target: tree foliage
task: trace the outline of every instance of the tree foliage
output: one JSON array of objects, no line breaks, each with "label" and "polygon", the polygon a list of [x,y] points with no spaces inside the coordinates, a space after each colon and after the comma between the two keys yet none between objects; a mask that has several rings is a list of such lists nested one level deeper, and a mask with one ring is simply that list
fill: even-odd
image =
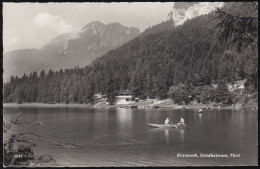
[{"label": "tree foliage", "polygon": [[[237,51],[240,53],[248,54],[248,47],[253,51],[253,55],[255,58],[255,63],[257,63],[258,57],[258,2],[241,2],[236,4],[238,4],[242,6],[239,11],[238,9],[236,14],[232,13],[228,13],[218,8],[216,11],[217,16],[215,17],[219,23],[215,27],[220,28],[221,32],[218,38],[221,41],[229,42],[229,44],[236,46]],[[253,65],[247,67],[252,70],[249,74],[245,70],[243,73],[249,76],[246,78],[248,79],[247,83],[251,84],[257,91],[258,75],[258,66]],[[243,7],[249,11],[245,12],[246,11],[241,8]],[[243,14],[239,14],[239,12],[242,13]],[[246,85],[249,86],[251,85]]]},{"label": "tree foliage", "polygon": [[[57,166],[58,165],[52,155],[42,155],[38,156],[34,154],[33,149],[34,146],[35,148],[35,144],[31,144],[25,137],[36,136],[38,135],[35,133],[21,132],[23,133],[13,134],[3,143],[3,160],[4,166],[9,167],[13,167],[36,166],[42,166],[50,164]],[[19,119],[19,113],[17,116],[13,118],[8,122],[9,121],[4,121],[3,126],[3,128],[4,134],[8,134],[8,132],[14,127],[29,124],[28,122],[24,122]]]},{"label": "tree foliage", "polygon": [[190,97],[189,99],[190,93],[190,88],[186,85],[181,83],[176,86],[172,86],[169,91],[169,95],[170,97],[173,101],[173,102],[178,104],[181,105],[184,103],[187,104],[190,102]]},{"label": "tree foliage", "polygon": [[[216,11],[217,15],[218,14],[216,18],[220,22],[215,26],[223,29],[219,37],[220,40],[228,41],[232,44],[236,46],[238,51],[240,52],[248,47],[251,47],[253,51],[257,48],[258,42],[258,37],[257,39],[258,33],[258,20],[257,16],[253,16],[249,17],[240,16],[239,14],[235,15],[230,14],[223,11],[218,8]],[[256,8],[255,10],[259,9],[257,4],[258,3],[254,4]]]}]

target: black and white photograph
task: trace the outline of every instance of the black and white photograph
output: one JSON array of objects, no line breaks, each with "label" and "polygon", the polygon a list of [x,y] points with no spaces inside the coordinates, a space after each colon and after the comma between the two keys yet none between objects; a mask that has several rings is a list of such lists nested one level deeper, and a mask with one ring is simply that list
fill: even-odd
[{"label": "black and white photograph", "polygon": [[2,167],[172,167],[195,166],[258,166],[258,1],[232,2],[107,2],[43,2],[2,1],[2,81],[2,106],[3,130]]}]

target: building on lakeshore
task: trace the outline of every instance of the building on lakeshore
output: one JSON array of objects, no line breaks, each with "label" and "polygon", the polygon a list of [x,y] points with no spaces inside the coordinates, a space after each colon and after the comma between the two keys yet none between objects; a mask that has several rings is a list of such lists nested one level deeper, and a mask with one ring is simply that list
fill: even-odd
[{"label": "building on lakeshore", "polygon": [[128,90],[124,90],[126,91],[119,91],[115,99],[115,104],[132,104],[136,102],[132,99],[132,95],[130,91]]}]

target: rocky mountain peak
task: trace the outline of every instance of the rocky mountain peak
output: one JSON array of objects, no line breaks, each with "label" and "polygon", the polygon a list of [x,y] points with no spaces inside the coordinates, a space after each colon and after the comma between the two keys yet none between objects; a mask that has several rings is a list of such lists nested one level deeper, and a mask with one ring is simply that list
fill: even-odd
[{"label": "rocky mountain peak", "polygon": [[207,14],[212,11],[219,7],[219,8],[223,6],[224,2],[175,2],[172,12],[172,19],[173,19],[176,26],[182,25],[186,20],[191,19],[204,14]]},{"label": "rocky mountain peak", "polygon": [[95,29],[96,28],[105,26],[105,24],[99,21],[93,21],[89,23],[80,30],[92,29]]},{"label": "rocky mountain peak", "polygon": [[66,46],[63,51],[63,53],[67,58],[71,58],[75,57],[80,58],[81,61],[77,63],[82,66],[83,62],[85,65],[91,63],[91,61],[100,56],[104,54],[109,50],[114,49],[134,38],[140,34],[140,30],[137,28],[132,28],[134,27],[129,28],[124,26],[119,23],[113,23],[105,24],[99,21],[91,22],[82,28],[79,33],[77,38],[69,40]]}]

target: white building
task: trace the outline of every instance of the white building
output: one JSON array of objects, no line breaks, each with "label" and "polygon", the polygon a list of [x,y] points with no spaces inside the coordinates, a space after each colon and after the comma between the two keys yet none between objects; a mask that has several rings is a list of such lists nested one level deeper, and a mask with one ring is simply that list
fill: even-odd
[{"label": "white building", "polygon": [[131,91],[125,90],[127,91],[120,91],[116,97],[115,100],[115,104],[131,104],[136,103],[134,102],[136,101],[132,100],[132,96],[130,92]]}]

